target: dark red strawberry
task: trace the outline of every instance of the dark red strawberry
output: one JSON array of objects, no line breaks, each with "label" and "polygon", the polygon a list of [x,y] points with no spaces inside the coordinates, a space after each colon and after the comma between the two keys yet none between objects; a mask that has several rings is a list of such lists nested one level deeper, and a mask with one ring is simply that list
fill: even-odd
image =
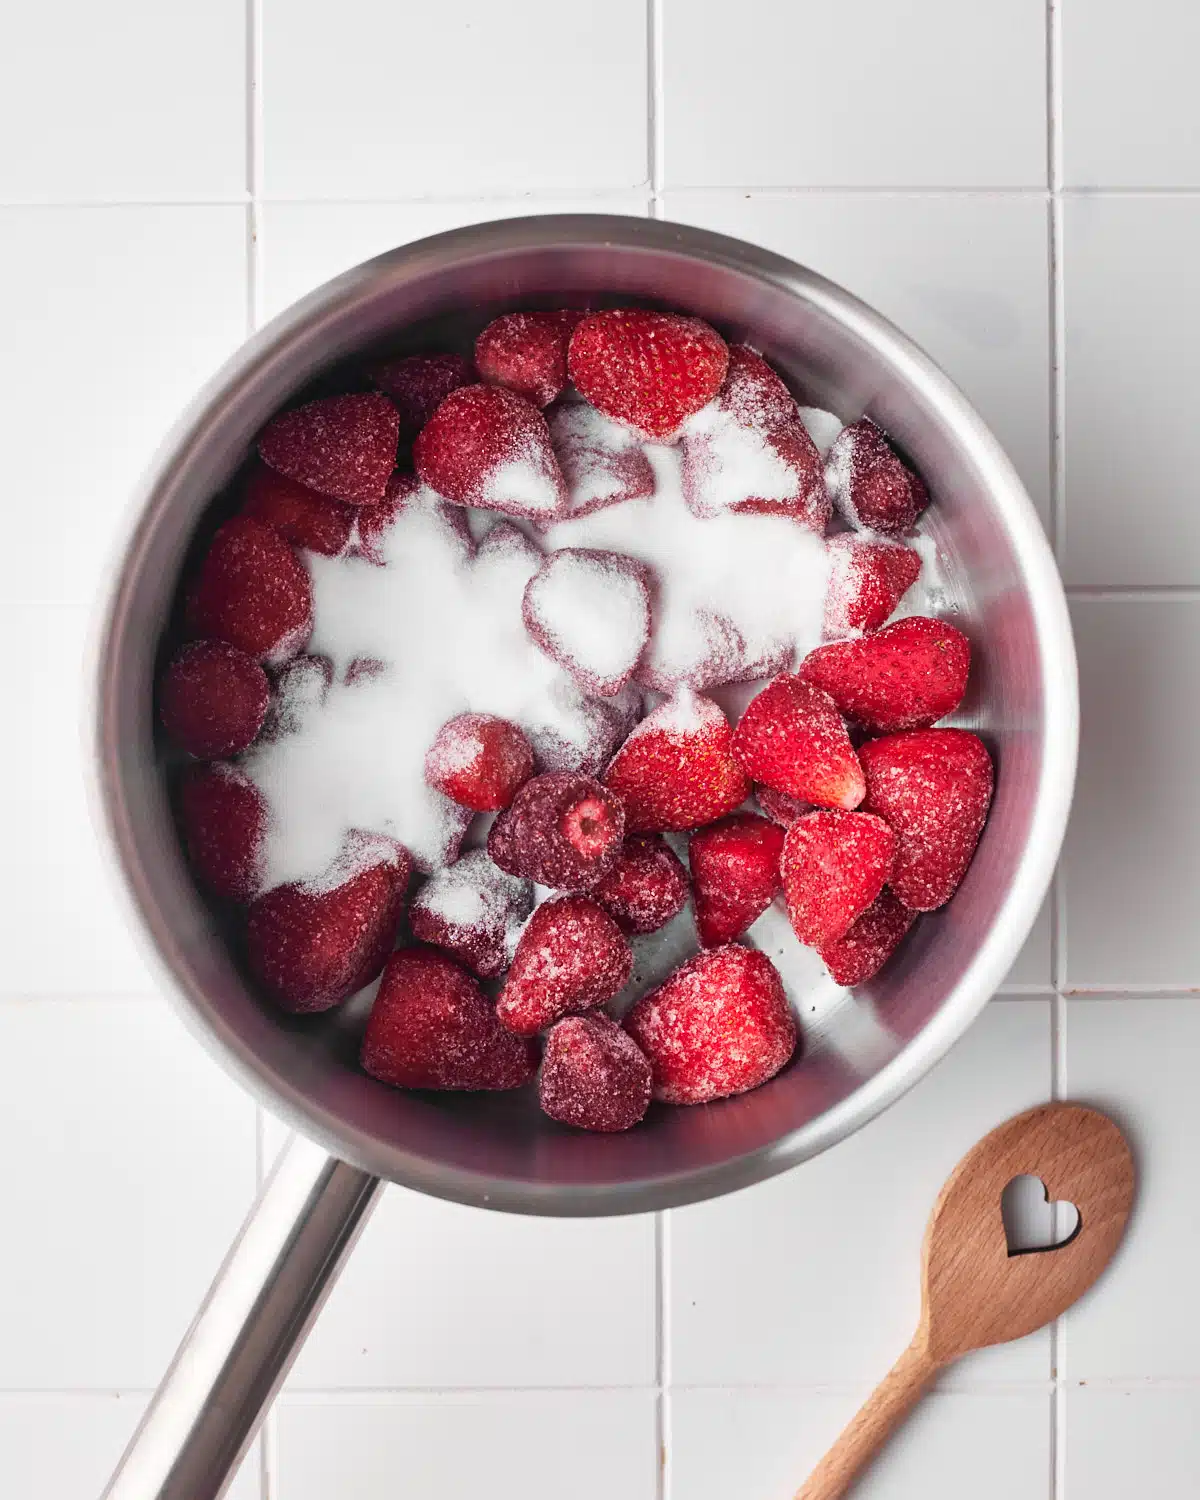
[{"label": "dark red strawberry", "polygon": [[886,733],[929,726],[956,708],[965,694],[970,665],[970,644],[961,631],[943,621],[923,616],[905,617],[863,638],[830,643],[811,652],[800,665],[799,676],[827,693],[847,719],[871,733]]},{"label": "dark red strawberry", "polygon": [[861,768],[839,710],[829,696],[793,674],[782,674],[774,678],[747,706],[733,734],[733,754],[749,777],[797,799],[818,805],[852,809],[860,803],[866,790]]},{"label": "dark red strawberry", "polygon": [[623,1024],[651,1061],[655,1098],[668,1103],[695,1104],[742,1093],[759,1086],[778,1073],[796,1051],[798,1034],[778,973],[764,953],[735,944],[704,951],[675,971],[665,982],[635,1002]]},{"label": "dark red strawberry", "polygon": [[706,948],[718,947],[741,936],[769,905],[780,888],[780,857],[785,835],[780,826],[752,814],[735,814],[690,835],[689,856],[696,924],[701,944]]},{"label": "dark red strawberry", "polygon": [[263,740],[275,740],[284,735],[299,733],[325,701],[333,679],[333,665],[329,658],[303,655],[293,659],[275,678],[275,687],[262,732]]},{"label": "dark red strawberry", "polygon": [[892,828],[880,817],[864,812],[818,810],[797,819],[786,831],[781,862],[783,886],[790,922],[801,943],[820,948],[839,941],[876,898],[891,875],[896,858],[897,840]]},{"label": "dark red strawberry", "polygon": [[471,850],[449,866],[435,872],[423,885],[409,905],[409,924],[415,939],[446,950],[479,977],[498,977],[509,965],[521,926],[533,908],[533,884],[501,871],[483,850]]},{"label": "dark red strawberry", "polygon": [[188,599],[187,616],[192,635],[223,641],[270,665],[279,665],[302,649],[312,629],[312,596],[309,575],[293,550],[273,529],[247,517],[235,517],[217,530]]},{"label": "dark red strawberry", "polygon": [[662,928],[684,908],[689,892],[688,875],[677,856],[659,835],[639,834],[626,839],[617,862],[604,878],[589,894],[613,916],[626,933],[648,934]]},{"label": "dark red strawberry", "polygon": [[215,896],[243,902],[251,900],[262,882],[263,841],[267,822],[267,807],[256,785],[235,766],[220,762],[188,768],[179,782],[177,812],[189,861],[198,883]]},{"label": "dark red strawberry", "polygon": [[993,766],[987,749],[975,734],[955,729],[925,729],[868,742],[861,751],[868,792],[862,807],[887,819],[897,834],[896,862],[889,882],[900,900],[916,911],[936,910],[950,899],[970,864],[989,809],[993,787]]},{"label": "dark red strawberry", "polygon": [[841,533],[827,539],[831,565],[825,600],[824,631],[827,636],[833,638],[873,631],[885,624],[906,591],[915,581],[921,571],[921,557],[916,551],[900,543],[878,538],[869,539],[853,533]]},{"label": "dark red strawberry", "polygon": [[425,777],[428,783],[459,804],[476,811],[495,811],[508,806],[519,787],[532,776],[534,767],[533,751],[520,728],[511,722],[492,715],[467,713],[457,716],[442,727],[425,757]]},{"label": "dark red strawberry", "polygon": [[478,381],[478,376],[470,361],[457,354],[443,353],[430,355],[413,355],[375,364],[368,372],[374,384],[392,400],[399,414],[401,439],[408,441],[415,437],[444,399],[455,389]]},{"label": "dark red strawberry", "polygon": [[276,415],[259,436],[258,451],[265,464],[321,494],[358,505],[372,504],[384,499],[387,483],[396,464],[399,433],[399,415],[393,403],[378,393],[355,393],[316,400]]},{"label": "dark red strawberry", "polygon": [[270,527],[289,543],[329,556],[340,556],[349,546],[357,511],[355,507],[320,494],[259,462],[252,467],[246,482],[241,513]]},{"label": "dark red strawberry", "polygon": [[637,725],[613,758],[604,777],[606,785],[623,800],[629,831],[685,830],[701,826],[733,810],[749,794],[750,784],[731,753],[732,731],[720,708],[710,699],[684,690],[649,714]]},{"label": "dark red strawberry", "polygon": [[495,319],[482,330],[475,343],[475,364],[484,382],[513,390],[539,408],[547,407],[567,386],[567,347],[572,331],[584,314],[567,310],[510,313]]},{"label": "dark red strawberry", "polygon": [[628,942],[612,917],[587,896],[569,895],[550,899],[535,909],[518,942],[516,952],[497,1003],[497,1016],[503,1025],[520,1035],[533,1035],[567,1013],[593,1009],[615,996],[627,982],[632,968],[632,955]]},{"label": "dark red strawberry", "polygon": [[784,828],[788,827],[798,817],[812,810],[810,803],[764,785],[755,787],[754,794],[756,802],[763,813],[774,822]]},{"label": "dark red strawberry", "polygon": [[621,801],[597,781],[581,772],[546,772],[523,783],[508,807],[498,815],[489,832],[487,847],[492,860],[507,872],[561,890],[582,891],[595,886],[613,868],[620,854],[626,820]]},{"label": "dark red strawberry", "polygon": [[655,474],[637,434],[615,422],[584,401],[573,401],[561,403],[546,414],[550,433],[568,491],[567,516],[575,518],[612,505],[654,494]]},{"label": "dark red strawberry", "polygon": [[864,983],[878,972],[897,947],[914,922],[916,914],[903,904],[890,888],[885,887],[874,901],[852,925],[842,938],[819,948],[818,953],[836,984],[849,987]]},{"label": "dark red strawberry", "polygon": [[552,521],[562,513],[567,499],[565,483],[554,454],[546,421],[536,407],[517,394],[498,386],[474,385],[459,388],[444,400],[416,439],[413,451],[415,467],[421,479],[443,497],[459,505],[475,506],[537,521]]},{"label": "dark red strawberry", "polygon": [[360,1064],[369,1075],[391,1086],[412,1089],[491,1091],[518,1088],[532,1078],[536,1064],[536,1046],[504,1030],[476,981],[446,955],[428,947],[401,949],[390,956],[366,1027]]},{"label": "dark red strawberry", "polygon": [[651,621],[649,569],[623,554],[594,549],[562,548],[551,553],[524,589],[523,618],[527,630],[542,650],[567,670],[586,691],[607,698],[619,693],[632,676],[649,640]]},{"label": "dark red strawberry", "polygon": [[200,758],[215,758],[235,754],[248,747],[256,739],[266,717],[270,694],[269,682],[261,666],[244,652],[222,642],[200,641],[184,646],[171,661],[159,685],[159,716],[168,735],[180,748]]},{"label": "dark red strawberry", "polygon": [[598,312],[582,319],[572,335],[568,353],[569,376],[580,393],[597,409],[652,439],[673,438],[686,418],[701,409],[716,395],[725,377],[730,354],[724,341],[710,326],[698,319],[634,308]]},{"label": "dark red strawberry", "polygon": [[591,1131],[615,1132],[629,1129],[642,1119],[650,1103],[652,1087],[651,1064],[631,1037],[607,1016],[570,1016],[558,1022],[548,1034],[538,1075],[538,1098],[543,1112],[559,1122]]},{"label": "dark red strawberry", "polygon": [[897,455],[883,431],[866,416],[845,429],[836,438],[828,454],[825,471],[826,484],[835,506],[855,528],[897,536],[909,531],[930,499],[921,477]]}]

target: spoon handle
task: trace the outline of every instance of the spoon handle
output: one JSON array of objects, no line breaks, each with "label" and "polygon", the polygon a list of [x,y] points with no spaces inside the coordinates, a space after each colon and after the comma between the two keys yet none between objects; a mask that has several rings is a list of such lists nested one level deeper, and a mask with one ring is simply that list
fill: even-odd
[{"label": "spoon handle", "polygon": [[938,1365],[930,1356],[924,1339],[918,1334],[846,1427],[795,1496],[795,1500],[838,1500],[847,1494],[858,1476],[909,1412],[937,1373]]}]

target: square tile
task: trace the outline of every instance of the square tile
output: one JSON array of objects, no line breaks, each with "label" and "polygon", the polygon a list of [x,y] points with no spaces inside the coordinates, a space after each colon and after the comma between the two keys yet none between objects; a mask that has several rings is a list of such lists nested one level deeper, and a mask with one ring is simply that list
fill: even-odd
[{"label": "square tile", "polygon": [[616,189],[647,180],[647,24],[644,0],[610,0],[604,7],[524,0],[518,11],[486,2],[420,7],[377,0],[343,0],[334,26],[323,0],[263,0],[264,187],[268,197],[362,199]]},{"label": "square tile", "polygon": [[1200,679],[1200,601],[1193,599],[1110,598],[1072,601],[1072,612],[1079,655],[1082,708],[1080,772],[1064,853],[1066,974],[1069,988],[1140,986],[1170,988],[1200,985],[1200,934],[1196,929],[1194,893],[1200,885],[1200,801],[1197,797],[1193,747],[1200,732],[1200,703],[1189,685]]},{"label": "square tile", "polygon": [[478,1495],[517,1500],[655,1500],[658,1463],[654,1396],[650,1393],[590,1392],[401,1397],[334,1402],[284,1396],[277,1412],[277,1466],[273,1494],[279,1500],[329,1500],[333,1495],[369,1500],[477,1500]]},{"label": "square tile", "polygon": [[1200,1203],[1195,1190],[1195,1143],[1200,1132],[1200,1101],[1196,1087],[1196,1060],[1200,1052],[1200,999],[1187,996],[1170,999],[1135,998],[1071,1000],[1067,1009],[1067,1084],[1070,1095],[1110,1112],[1130,1137],[1138,1168],[1137,1197],[1123,1243],[1109,1272],[1091,1295],[1067,1315],[1066,1372],[1072,1382],[1101,1379],[1194,1378],[1200,1374],[1200,1307],[1189,1293],[1200,1239]]},{"label": "square tile", "polygon": [[90,603],[124,526],[132,493],[158,445],[187,402],[246,334],[246,210],[239,207],[0,208],[0,323],[5,329],[5,356],[0,365],[0,405],[19,440],[6,450],[6,544],[0,569],[0,597],[8,604]]},{"label": "square tile", "polygon": [[670,186],[1036,187],[1046,183],[1046,24],[1043,0],[979,0],[970,6],[943,0],[902,7],[880,0],[849,6],[780,5],[774,0],[745,0],[734,9],[720,0],[663,0],[662,28],[666,183]]},{"label": "square tile", "polygon": [[1181,1497],[1195,1495],[1200,1464],[1200,1391],[1187,1389],[1106,1390],[1069,1388],[1066,1405],[1066,1500],[1128,1500],[1149,1490],[1161,1496]]},{"label": "square tile", "polygon": [[1051,924],[1051,907],[1053,896],[1052,892],[1047,897],[1030,933],[1001,988],[1001,993],[1008,989],[1021,990],[1050,990],[1053,986]]},{"label": "square tile", "polygon": [[[671,1213],[668,1229],[669,1368],[672,1380],[687,1385],[821,1384],[878,1380],[909,1341],[918,1318],[920,1250],[925,1224],[942,1183],[962,1155],[988,1130],[1011,1115],[1046,1099],[1050,1090],[1050,1021],[1048,1001],[994,1001],[947,1059],[895,1106],[846,1141],[781,1177],[723,1199]],[[1049,1375],[1048,1338],[1043,1332],[1012,1345],[985,1351],[956,1367],[954,1380],[1044,1379]]]},{"label": "square tile", "polygon": [[[775,1500],[794,1493],[851,1417],[869,1388],[844,1392],[811,1391],[682,1391],[672,1396],[668,1448],[669,1500]],[[1040,1392],[952,1393],[938,1391],[927,1397],[889,1442],[878,1462],[854,1489],[855,1500],[957,1500],[968,1494],[975,1500],[1046,1500],[1050,1492],[1050,1397]]]},{"label": "square tile", "polygon": [[666,216],[736,235],[802,262],[855,292],[904,329],[958,382],[1005,447],[1044,518],[1048,509],[1050,460],[1049,389],[1048,222],[1045,201],[1036,197],[957,195],[667,193]]},{"label": "square tile", "polygon": [[1200,187],[1200,112],[1196,110],[1194,64],[1200,49],[1200,11],[1191,0],[1148,0],[1133,12],[1124,0],[1061,0],[1063,153],[1065,183],[1082,187]]},{"label": "square tile", "polygon": [[254,1192],[254,1105],[219,1070],[161,1002],[79,1000],[0,1004],[0,1128],[20,1149],[11,1153],[5,1175],[9,1223],[27,1227],[0,1240],[0,1390],[150,1389],[157,1383],[244,1217]]},{"label": "square tile", "polygon": [[11,144],[0,156],[0,202],[245,198],[247,184],[246,11],[244,0],[207,0],[202,4],[163,5],[155,0],[117,0],[101,7],[84,0],[66,0],[66,4],[17,6],[6,13],[4,46],[0,53],[0,138]]},{"label": "square tile", "polygon": [[1200,197],[1081,197],[1065,203],[1065,435],[1066,491],[1060,551],[1067,583],[1079,585],[1200,585],[1200,524],[1193,445],[1195,411],[1200,400],[1200,299],[1194,270],[1200,261]]}]

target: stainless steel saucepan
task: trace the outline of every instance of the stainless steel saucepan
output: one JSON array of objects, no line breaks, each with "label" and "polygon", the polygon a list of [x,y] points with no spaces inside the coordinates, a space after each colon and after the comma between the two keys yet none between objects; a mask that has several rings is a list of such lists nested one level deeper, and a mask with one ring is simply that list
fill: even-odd
[{"label": "stainless steel saucepan", "polygon": [[[847,1136],[912,1086],[964,1031],[1006,974],[1039,909],[1061,842],[1073,784],[1078,718],[1074,654],[1061,583],[1031,504],[997,442],[952,382],[896,328],[845,291],[794,263],[730,238],[662,222],[602,215],[517,219],[454,231],[390,252],[333,280],[268,325],[230,360],[172,433],[140,498],[99,641],[95,743],[98,797],[109,845],[134,912],[181,1014],[230,1072],[302,1133],[271,1176],[106,1493],[118,1500],[210,1500],[222,1493],[385,1180],[468,1204],[530,1214],[601,1215],[661,1209],[742,1187],[800,1162]],[[364,348],[444,348],[504,309],[644,298],[694,313],[761,349],[815,403],[851,420],[868,410],[911,454],[935,496],[926,522],[946,559],[952,606],[977,647],[973,689],[959,721],[979,728],[999,766],[994,806],[972,869],[950,907],[923,923],[879,979],[808,1016],[805,1060],[754,1093],[706,1107],[655,1110],[641,1127],[615,1138],[566,1131],[543,1118],[528,1097],[403,1095],[370,1079],[355,1066],[361,1012],[350,1008],[300,1020],[284,1017],[254,996],[181,857],[152,726],[152,672],[187,548],[206,505],[237,469],[267,416],[329,366]]]}]

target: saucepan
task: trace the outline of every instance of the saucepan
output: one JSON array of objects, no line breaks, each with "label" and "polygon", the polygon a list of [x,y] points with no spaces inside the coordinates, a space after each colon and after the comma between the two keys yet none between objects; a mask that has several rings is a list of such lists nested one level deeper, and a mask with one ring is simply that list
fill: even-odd
[{"label": "saucepan", "polygon": [[[399,248],[335,278],[270,323],[226,364],[168,438],[139,499],[97,646],[94,771],[106,842],[167,991],[186,1021],[230,1072],[299,1133],[266,1185],[107,1491],[121,1500],[209,1500],[222,1492],[385,1181],[470,1205],[530,1214],[586,1216],[655,1211],[737,1189],[797,1164],[843,1139],[912,1087],[966,1029],[1006,974],[1038,912],[1059,850],[1073,785],[1078,719],[1074,651],[1061,583],[1031,502],[995,438],[949,378],[893,325],[844,290],[801,266],[737,240],[669,223],[609,216],[549,216],[472,226]],[[852,992],[829,989],[806,1008],[804,1059],[755,1092],[708,1106],[654,1109],[642,1126],[621,1136],[591,1136],[553,1124],[526,1097],[404,1095],[373,1081],[356,1068],[361,1007],[301,1019],[284,1017],[257,998],[182,860],[152,721],[154,666],[189,545],[211,499],[239,468],[265,418],[329,367],[358,351],[458,348],[493,315],[515,308],[633,301],[686,310],[762,350],[809,402],[851,421],[867,411],[904,447],[935,497],[924,523],[944,559],[945,605],[976,648],[972,688],[956,720],[984,735],[999,768],[995,799],[977,856],[954,902],[919,926],[877,979]]]}]

